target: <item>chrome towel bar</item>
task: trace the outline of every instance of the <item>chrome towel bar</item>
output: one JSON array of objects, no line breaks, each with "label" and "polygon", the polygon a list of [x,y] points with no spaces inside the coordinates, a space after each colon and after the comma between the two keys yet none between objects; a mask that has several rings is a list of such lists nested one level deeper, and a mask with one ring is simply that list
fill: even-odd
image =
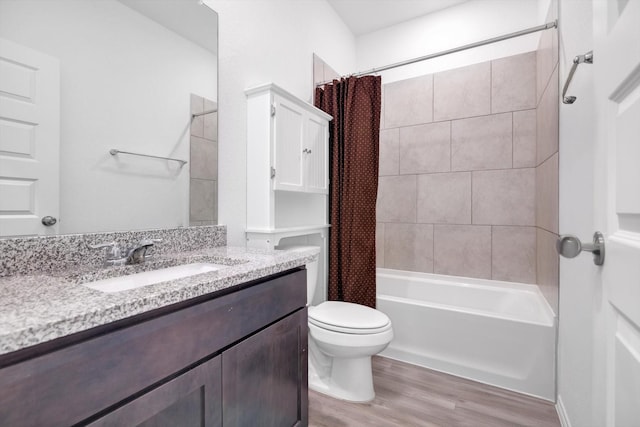
[{"label": "chrome towel bar", "polygon": [[215,108],[213,109],[208,110],[198,113],[194,113],[191,115],[193,120],[193,118],[209,114],[214,113],[218,111],[217,108]]},{"label": "chrome towel bar", "polygon": [[564,104],[573,104],[577,98],[574,96],[566,96],[567,91],[578,65],[582,63],[591,64],[593,63],[593,51],[589,51],[583,55],[579,55],[574,58],[573,63],[568,75],[567,79],[563,88],[562,96],[562,100]]},{"label": "chrome towel bar", "polygon": [[159,159],[179,162],[181,167],[188,163],[187,161],[180,159],[150,155],[144,154],[125,151],[120,150],[116,149],[111,149],[110,148],[109,153],[114,156],[118,154],[126,154],[130,155],[146,157]]}]

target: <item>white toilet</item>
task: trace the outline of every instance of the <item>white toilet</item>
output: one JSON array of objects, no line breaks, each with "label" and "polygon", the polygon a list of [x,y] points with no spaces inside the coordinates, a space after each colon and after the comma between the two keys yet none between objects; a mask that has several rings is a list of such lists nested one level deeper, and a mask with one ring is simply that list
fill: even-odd
[{"label": "white toilet", "polygon": [[[317,284],[318,261],[307,264],[307,293],[309,336],[309,387],[314,390],[340,399],[357,402],[371,401],[375,396],[372,377],[371,357],[385,349],[393,338],[393,332],[390,320],[384,313],[366,306],[346,302],[328,301],[315,306],[310,306]],[[306,251],[315,249],[319,253],[320,248],[311,246],[289,246],[280,249]]]}]

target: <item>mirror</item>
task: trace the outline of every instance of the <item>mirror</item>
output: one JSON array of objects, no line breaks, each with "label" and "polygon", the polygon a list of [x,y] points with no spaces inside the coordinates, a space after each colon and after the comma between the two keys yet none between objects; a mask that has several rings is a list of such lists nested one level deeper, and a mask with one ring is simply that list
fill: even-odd
[{"label": "mirror", "polygon": [[[217,224],[217,14],[199,0],[0,0],[0,39],[3,49],[0,59],[0,70],[6,83],[0,83],[0,194],[0,236],[114,231]],[[57,79],[41,79],[38,67],[27,66],[6,56],[5,46],[17,47],[19,55],[32,55],[58,67],[59,101],[50,103],[55,111],[46,120],[59,116],[59,147],[56,152],[42,135],[47,126],[8,116],[14,110],[36,106]],[[40,162],[57,172],[50,180],[20,176],[21,166]],[[48,227],[41,225],[41,217],[57,218],[56,224]],[[23,225],[28,218],[44,231],[33,231]],[[5,86],[14,82],[19,95],[8,94]],[[53,200],[51,210],[43,210],[46,199]],[[184,165],[179,162],[164,157],[187,161]],[[23,85],[27,94],[20,95]]]}]

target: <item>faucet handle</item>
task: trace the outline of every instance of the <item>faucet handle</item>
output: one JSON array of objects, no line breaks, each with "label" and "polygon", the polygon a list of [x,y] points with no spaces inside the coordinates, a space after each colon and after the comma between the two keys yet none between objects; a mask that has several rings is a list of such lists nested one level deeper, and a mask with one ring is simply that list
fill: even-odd
[{"label": "faucet handle", "polygon": [[92,249],[97,249],[106,248],[105,252],[107,259],[120,257],[120,250],[116,242],[110,242],[88,245],[87,246]]},{"label": "faucet handle", "polygon": [[116,246],[116,242],[114,241],[112,242],[103,243],[97,244],[87,244],[88,247],[92,249],[98,249],[103,248],[114,247]]},{"label": "faucet handle", "polygon": [[160,243],[164,240],[162,239],[156,238],[153,238],[149,239],[145,239],[141,240],[138,246],[151,246],[155,243]]}]

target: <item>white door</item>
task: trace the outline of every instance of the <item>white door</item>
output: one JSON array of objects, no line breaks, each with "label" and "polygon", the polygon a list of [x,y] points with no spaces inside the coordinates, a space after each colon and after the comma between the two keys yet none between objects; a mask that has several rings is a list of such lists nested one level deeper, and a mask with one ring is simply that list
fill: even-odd
[{"label": "white door", "polygon": [[22,235],[40,235],[57,233],[57,225],[44,226],[42,218],[48,216],[58,219],[59,210],[59,151],[60,91],[59,63],[57,59],[4,39],[0,39],[0,237]]},{"label": "white door", "polygon": [[596,90],[597,126],[597,166],[605,169],[596,188],[596,208],[601,209],[599,223],[606,235],[606,257],[602,272],[602,303],[600,310],[602,341],[606,346],[606,358],[597,369],[605,373],[606,402],[601,402],[606,408],[607,426],[640,426],[640,0],[609,0],[594,2],[594,71]]},{"label": "white door", "polygon": [[275,168],[274,190],[303,191],[304,187],[303,165],[304,117],[303,111],[299,107],[285,99],[278,96],[274,96],[275,113],[274,120],[275,120],[273,140],[275,144],[273,164]]},{"label": "white door", "polygon": [[328,194],[327,178],[328,170],[326,162],[328,158],[328,125],[326,120],[309,115],[306,119],[306,132],[305,147],[307,151],[304,153],[305,167],[305,175],[306,191],[310,192]]}]

